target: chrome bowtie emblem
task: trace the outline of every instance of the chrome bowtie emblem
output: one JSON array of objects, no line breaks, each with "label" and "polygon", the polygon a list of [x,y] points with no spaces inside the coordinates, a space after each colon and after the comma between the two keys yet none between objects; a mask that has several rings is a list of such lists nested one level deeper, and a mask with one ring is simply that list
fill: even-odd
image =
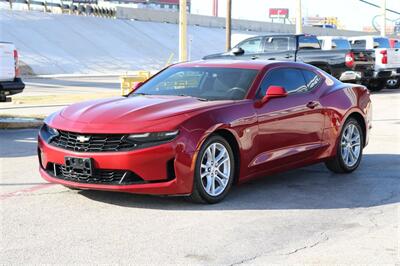
[{"label": "chrome bowtie emblem", "polygon": [[77,140],[82,143],[86,142],[90,140],[90,136],[86,136],[81,135],[77,136]]}]

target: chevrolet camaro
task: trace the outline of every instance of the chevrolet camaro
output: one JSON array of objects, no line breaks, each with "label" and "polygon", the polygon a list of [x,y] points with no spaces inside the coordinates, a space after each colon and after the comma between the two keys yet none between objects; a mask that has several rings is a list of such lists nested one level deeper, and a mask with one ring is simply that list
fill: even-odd
[{"label": "chevrolet camaro", "polygon": [[39,132],[38,141],[38,151],[41,176],[49,182],[58,183],[70,188],[115,191],[145,194],[188,196],[196,202],[213,203],[221,201],[234,185],[257,177],[325,161],[327,168],[336,173],[350,173],[359,166],[371,126],[371,102],[367,88],[361,85],[343,83],[317,68],[301,63],[269,61],[224,61],[212,60],[176,64],[161,71],[142,84],[138,84],[129,95],[73,104],[47,117]]}]

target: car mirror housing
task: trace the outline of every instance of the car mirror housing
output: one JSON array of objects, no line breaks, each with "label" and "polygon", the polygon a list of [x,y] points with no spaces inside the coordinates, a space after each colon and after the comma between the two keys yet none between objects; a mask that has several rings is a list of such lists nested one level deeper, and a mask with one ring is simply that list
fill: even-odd
[{"label": "car mirror housing", "polygon": [[239,47],[235,47],[229,52],[232,54],[236,56],[241,55],[242,55],[246,52],[241,48]]},{"label": "car mirror housing", "polygon": [[258,106],[260,107],[267,103],[270,99],[275,98],[277,98],[286,97],[288,94],[284,87],[272,85],[273,86],[269,86],[266,92],[266,95],[262,97],[263,98],[259,101]]}]

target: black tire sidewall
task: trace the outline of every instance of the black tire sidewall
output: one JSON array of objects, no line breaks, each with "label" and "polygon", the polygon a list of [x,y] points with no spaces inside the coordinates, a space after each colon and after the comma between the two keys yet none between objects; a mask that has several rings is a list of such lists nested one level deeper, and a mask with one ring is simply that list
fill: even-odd
[{"label": "black tire sidewall", "polygon": [[[337,149],[337,153],[336,155],[339,161],[339,163],[344,172],[351,172],[355,170],[359,165],[361,161],[363,153],[364,141],[364,134],[362,129],[357,120],[350,118],[345,123],[340,134],[338,141]],[[349,124],[352,124],[356,126],[360,134],[360,154],[356,164],[351,167],[347,166],[344,162],[341,152],[341,141],[345,130]]]},{"label": "black tire sidewall", "polygon": [[[195,166],[194,183],[194,190],[200,195],[202,199],[208,203],[216,203],[222,200],[229,192],[232,186],[235,172],[235,163],[233,151],[231,147],[227,141],[222,137],[218,135],[212,135],[204,142],[199,152],[197,157]],[[230,174],[229,181],[223,193],[217,196],[212,196],[207,193],[202,185],[202,181],[200,175],[200,168],[202,159],[204,154],[206,150],[212,143],[217,143],[221,144],[226,148],[230,158],[231,170]]]}]

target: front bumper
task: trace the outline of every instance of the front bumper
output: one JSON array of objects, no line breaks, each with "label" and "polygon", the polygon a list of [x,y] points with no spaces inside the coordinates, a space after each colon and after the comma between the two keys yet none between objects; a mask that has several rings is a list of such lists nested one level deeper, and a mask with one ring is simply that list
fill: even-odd
[{"label": "front bumper", "polygon": [[[75,152],[58,148],[48,144],[39,135],[38,142],[38,148],[40,167],[40,174],[46,180],[52,183],[56,183],[71,187],[86,189],[114,191],[143,194],[172,195],[186,195],[191,193],[193,185],[193,163],[194,153],[186,153],[176,142],[172,142],[152,147],[130,151],[122,152],[103,152],[89,153]],[[81,158],[92,158],[94,169],[106,169],[130,171],[141,178],[142,182],[127,184],[87,183],[63,178],[51,171],[52,165],[64,165],[66,156]],[[173,169],[168,169],[168,165],[173,162]],[[171,176],[171,170],[174,176]]]},{"label": "front bumper", "polygon": [[21,79],[19,78],[15,78],[14,81],[0,81],[0,94],[7,96],[8,95],[13,95],[22,92],[25,87],[25,85]]}]

